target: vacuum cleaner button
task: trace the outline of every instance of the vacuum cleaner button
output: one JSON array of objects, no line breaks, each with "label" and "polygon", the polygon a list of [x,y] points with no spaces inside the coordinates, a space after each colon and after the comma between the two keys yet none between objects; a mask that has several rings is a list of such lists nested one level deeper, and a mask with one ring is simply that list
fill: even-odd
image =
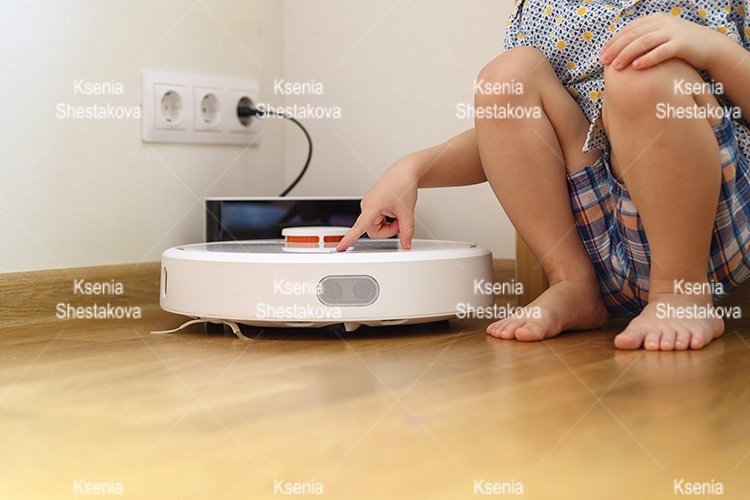
[{"label": "vacuum cleaner button", "polygon": [[349,228],[341,227],[297,227],[293,228],[284,228],[281,235],[284,236],[286,244],[292,247],[300,245],[315,246],[331,246],[335,247],[343,238],[349,230]]}]

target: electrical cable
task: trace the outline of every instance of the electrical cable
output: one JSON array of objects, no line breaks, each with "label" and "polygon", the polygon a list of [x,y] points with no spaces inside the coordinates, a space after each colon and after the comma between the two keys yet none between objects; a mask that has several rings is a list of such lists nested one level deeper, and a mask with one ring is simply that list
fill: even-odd
[{"label": "electrical cable", "polygon": [[288,120],[296,124],[303,131],[308,143],[308,153],[307,158],[301,171],[291,184],[278,196],[282,197],[286,197],[298,184],[308,171],[311,162],[313,151],[313,143],[310,135],[306,128],[296,118],[278,112],[262,110],[247,106],[240,105],[237,109],[238,118],[262,118],[267,115],[274,116]]}]

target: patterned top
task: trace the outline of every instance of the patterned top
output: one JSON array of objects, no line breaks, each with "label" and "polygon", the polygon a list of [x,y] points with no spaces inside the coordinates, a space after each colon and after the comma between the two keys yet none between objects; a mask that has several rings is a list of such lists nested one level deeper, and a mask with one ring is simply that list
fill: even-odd
[{"label": "patterned top", "polygon": [[[750,50],[750,0],[518,0],[508,21],[504,50],[508,50],[521,46],[531,46],[541,51],[550,62],[562,84],[566,86],[591,124],[584,151],[607,148],[608,144],[601,118],[602,101],[604,90],[604,69],[599,60],[599,53],[604,44],[617,32],[639,17],[659,12],[677,16],[697,24],[713,28]],[[734,128],[741,147],[746,156],[750,155],[750,129],[744,120],[737,120]]]}]

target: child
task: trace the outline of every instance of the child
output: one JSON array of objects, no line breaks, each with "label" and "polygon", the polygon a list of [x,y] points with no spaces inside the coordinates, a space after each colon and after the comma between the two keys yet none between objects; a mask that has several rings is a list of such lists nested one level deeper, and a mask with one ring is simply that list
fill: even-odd
[{"label": "child", "polygon": [[[750,129],[745,121],[750,115],[750,6],[747,0],[520,0],[508,24],[504,53],[483,68],[477,80],[475,128],[431,149],[405,156],[389,169],[362,200],[362,216],[338,247],[343,251],[365,232],[375,239],[399,234],[402,247],[409,249],[414,231],[414,211],[418,188],[466,185],[488,181],[521,237],[539,259],[552,286],[530,305],[540,308],[541,319],[508,318],[488,326],[488,334],[500,338],[535,342],[566,331],[602,328],[609,314],[638,315],[614,341],[620,349],[676,350],[701,349],[724,332],[724,323],[713,304],[714,297],[730,292],[750,276]],[[537,111],[497,114],[497,110],[509,109]]]}]

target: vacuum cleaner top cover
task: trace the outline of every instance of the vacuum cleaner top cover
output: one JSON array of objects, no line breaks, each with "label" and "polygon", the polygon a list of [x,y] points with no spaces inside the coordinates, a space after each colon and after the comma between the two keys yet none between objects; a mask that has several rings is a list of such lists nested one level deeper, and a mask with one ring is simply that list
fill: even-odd
[{"label": "vacuum cleaner top cover", "polygon": [[406,261],[438,259],[444,259],[468,254],[481,255],[489,252],[474,244],[448,241],[426,240],[413,240],[412,250],[403,250],[398,240],[370,240],[364,239],[357,242],[345,252],[336,252],[335,246],[327,247],[320,247],[316,244],[289,244],[282,240],[269,240],[205,243],[180,246],[166,251],[164,255],[176,258],[201,258],[202,260],[244,262],[254,261],[295,262],[313,261],[326,262],[336,261],[340,262],[367,261]]}]

